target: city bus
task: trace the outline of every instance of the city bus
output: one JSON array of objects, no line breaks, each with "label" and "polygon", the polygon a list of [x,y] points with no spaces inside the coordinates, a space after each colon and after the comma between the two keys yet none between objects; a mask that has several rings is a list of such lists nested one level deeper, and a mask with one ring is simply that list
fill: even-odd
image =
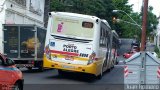
[{"label": "city bus", "polygon": [[120,47],[119,36],[114,29],[113,31],[112,29],[112,34],[111,39],[112,43],[111,47],[112,45],[112,53],[111,54],[113,55],[111,55],[113,62],[114,60],[114,65],[117,64],[118,64],[118,59],[117,58],[118,54],[118,50]]},{"label": "city bus", "polygon": [[[90,74],[96,76],[97,78],[101,78],[103,74],[106,70],[110,70],[115,64],[116,60],[114,55],[116,55],[117,50],[117,46],[115,44],[117,43],[112,43],[113,40],[116,40],[112,37],[114,36],[110,26],[109,25],[107,21],[99,18],[95,16],[86,15],[74,13],[64,12],[50,12],[49,14],[49,18],[48,22],[46,39],[45,44],[45,48],[43,62],[43,67],[46,68],[52,68],[57,69],[59,74],[63,74],[67,71],[72,72],[78,72]],[[114,47],[112,49],[112,44]]]}]

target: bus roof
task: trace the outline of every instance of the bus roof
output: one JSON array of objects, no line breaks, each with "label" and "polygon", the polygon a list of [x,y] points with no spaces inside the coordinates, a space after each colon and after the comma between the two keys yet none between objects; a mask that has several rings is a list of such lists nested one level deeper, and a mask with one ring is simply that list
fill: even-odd
[{"label": "bus roof", "polygon": [[101,19],[102,23],[103,22],[111,29],[110,25],[109,24],[105,19]]},{"label": "bus roof", "polygon": [[94,20],[101,19],[95,16],[87,15],[75,13],[65,12],[49,12],[53,15],[58,15],[63,16],[61,15],[66,16],[74,17],[85,18]]}]

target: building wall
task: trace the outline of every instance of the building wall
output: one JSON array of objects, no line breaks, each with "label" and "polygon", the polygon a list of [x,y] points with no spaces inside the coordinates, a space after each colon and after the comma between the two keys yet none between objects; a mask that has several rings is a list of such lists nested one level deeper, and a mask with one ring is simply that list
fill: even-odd
[{"label": "building wall", "polygon": [[45,4],[44,17],[44,27],[47,27],[48,21],[48,12],[52,11],[50,9],[50,2],[52,1],[48,0],[45,0]]},{"label": "building wall", "polygon": [[160,45],[159,47],[160,43],[160,17],[156,18],[158,19],[159,23],[157,26],[156,35],[154,42],[155,40],[155,43],[160,50]]},{"label": "building wall", "polygon": [[[15,1],[21,1],[19,0],[6,0],[6,5],[7,9],[6,7],[5,23],[8,24],[27,24],[29,23],[36,24],[40,26],[44,26],[44,14],[43,16],[44,12],[44,7],[45,1],[43,0],[26,0],[25,4],[24,5],[17,2]],[[33,4],[33,5],[31,4],[32,2]],[[29,21],[31,22],[28,22]]]},{"label": "building wall", "polygon": [[2,44],[3,39],[3,35],[2,24],[35,24],[39,26],[44,27],[44,12],[45,0],[0,0],[0,52],[3,53],[3,42]]},{"label": "building wall", "polygon": [[3,42],[3,31],[2,28],[3,30],[2,25],[3,24],[5,23],[5,14],[6,10],[5,12],[6,6],[4,2],[6,0],[0,0],[0,53],[2,53],[3,49],[3,45],[2,40]]}]

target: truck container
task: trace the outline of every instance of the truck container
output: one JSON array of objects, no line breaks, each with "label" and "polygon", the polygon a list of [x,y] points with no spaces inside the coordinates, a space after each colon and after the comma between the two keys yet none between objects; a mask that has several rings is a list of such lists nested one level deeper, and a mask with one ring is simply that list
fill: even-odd
[{"label": "truck container", "polygon": [[14,60],[17,67],[22,68],[20,67],[25,67],[29,69],[30,70],[35,67],[39,68],[39,70],[43,70],[43,59],[42,61],[44,50],[44,46],[46,34],[46,29],[35,25],[17,24],[4,24],[3,27],[3,45],[4,55],[5,55],[10,58]]}]

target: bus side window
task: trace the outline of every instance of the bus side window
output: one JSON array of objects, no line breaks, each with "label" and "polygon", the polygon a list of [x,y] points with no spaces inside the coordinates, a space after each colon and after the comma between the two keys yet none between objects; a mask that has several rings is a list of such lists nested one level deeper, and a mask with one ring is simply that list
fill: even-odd
[{"label": "bus side window", "polygon": [[103,39],[103,35],[102,28],[101,26],[100,33],[100,38],[99,43],[101,47],[102,45]]},{"label": "bus side window", "polygon": [[106,45],[106,40],[107,42],[106,37],[106,30],[105,29],[101,27],[100,32],[100,40],[99,44],[100,42],[100,47],[105,47]]}]

